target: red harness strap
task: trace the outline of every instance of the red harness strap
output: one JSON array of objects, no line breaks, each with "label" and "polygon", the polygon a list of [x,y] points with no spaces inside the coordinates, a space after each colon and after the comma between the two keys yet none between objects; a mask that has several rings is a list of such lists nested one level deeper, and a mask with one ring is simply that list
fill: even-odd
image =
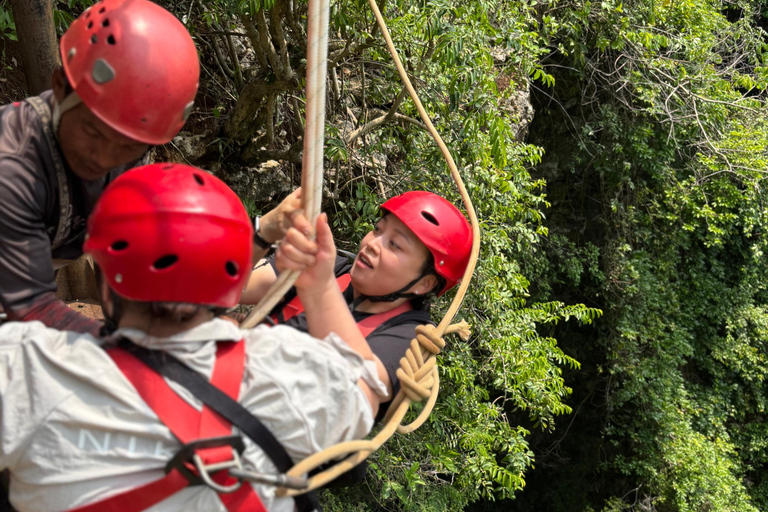
[{"label": "red harness strap", "polygon": [[[296,296],[281,309],[278,314],[272,316],[273,321],[276,323],[281,324],[296,316],[304,311],[304,307],[297,294]],[[351,277],[348,273],[341,276],[336,279],[337,284],[342,292],[343,293],[346,289],[351,281]]]},{"label": "red harness strap", "polygon": [[[205,405],[200,413],[176,394],[162,377],[126,351],[117,348],[107,351],[116,364],[159,418],[183,444],[202,439],[231,435],[231,424]],[[68,512],[139,512],[169,497],[189,485],[189,481],[177,470],[173,469],[164,478],[98,502],[75,509]],[[245,356],[245,342],[218,342],[216,360],[210,383],[234,399],[238,398],[244,370]],[[239,489],[233,493],[217,494],[229,512],[267,512],[261,501],[248,482],[243,482]],[[200,449],[195,452],[207,464],[230,460],[233,455],[230,445]],[[213,478],[218,484],[229,485],[237,480],[220,471]]]},{"label": "red harness strap", "polygon": [[[386,321],[400,314],[411,310],[412,308],[410,301],[406,302],[394,309],[389,311],[369,316],[357,323],[359,329],[365,338]],[[278,315],[273,315],[272,319],[277,323],[284,323],[290,319],[304,311],[304,306],[297,295],[287,304],[283,308]],[[342,292],[346,290],[351,281],[351,277],[348,273],[341,276],[336,279],[337,284]]]}]

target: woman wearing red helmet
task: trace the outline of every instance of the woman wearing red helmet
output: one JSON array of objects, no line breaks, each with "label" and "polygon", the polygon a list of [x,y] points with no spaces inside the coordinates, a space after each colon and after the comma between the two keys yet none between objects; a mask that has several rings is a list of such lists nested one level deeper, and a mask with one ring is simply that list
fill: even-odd
[{"label": "woman wearing red helmet", "polygon": [[[308,512],[316,507],[308,497],[294,499],[276,496],[275,484],[300,486],[301,481],[282,478],[293,463],[337,443],[364,437],[372,427],[379,397],[387,392],[377,376],[372,354],[364,341],[351,349],[341,338],[353,338],[358,325],[343,316],[348,307],[332,278],[322,281],[306,274],[296,285],[309,313],[308,335],[286,326],[242,330],[217,315],[237,304],[252,267],[253,227],[239,198],[224,183],[204,171],[182,165],[157,164],[136,169],[117,178],[105,191],[89,220],[85,250],[100,267],[103,310],[116,329],[108,339],[50,329],[37,322],[9,322],[0,327],[0,470],[11,470],[11,502],[18,510],[86,512],[155,510],[160,511],[193,510],[225,512]],[[299,239],[295,246],[318,256],[334,249],[329,230],[320,230],[317,243]],[[336,317],[332,335],[323,320]]]},{"label": "woman wearing red helmet", "polygon": [[[353,339],[344,339],[352,343],[366,341],[376,356],[380,377],[387,385],[391,398],[400,390],[396,372],[401,360],[415,334],[415,326],[432,323],[429,313],[430,298],[445,292],[457,284],[468,264],[472,241],[471,227],[461,212],[447,200],[430,192],[412,191],[389,199],[381,207],[383,214],[374,227],[363,239],[353,262],[313,246],[299,229],[293,228],[288,231],[271,265],[261,264],[253,272],[241,302],[256,303],[263,292],[276,278],[278,272],[285,269],[304,270],[301,279],[322,281],[330,275],[334,276],[349,306],[348,317],[352,317],[360,328]],[[273,317],[275,321],[307,331],[307,317],[294,293],[289,292],[284,301],[275,308]],[[330,232],[322,217],[317,226],[319,232]],[[331,331],[338,318],[323,318]],[[386,412],[388,401],[381,403],[380,416]],[[317,273],[320,277],[308,277]]]}]

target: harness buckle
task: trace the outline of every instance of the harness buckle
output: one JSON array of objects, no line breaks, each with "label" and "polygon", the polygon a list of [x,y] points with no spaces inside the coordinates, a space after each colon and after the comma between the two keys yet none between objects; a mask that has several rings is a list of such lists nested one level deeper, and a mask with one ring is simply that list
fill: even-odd
[{"label": "harness buckle", "polygon": [[230,475],[241,480],[246,480],[250,482],[263,484],[295,490],[305,490],[310,486],[307,477],[295,477],[284,474],[266,474],[238,468],[228,470]]},{"label": "harness buckle", "polygon": [[[166,465],[165,470],[166,474],[176,469],[189,481],[190,485],[206,485],[219,493],[231,493],[237,490],[241,484],[240,480],[230,485],[223,485],[216,482],[211,478],[211,474],[222,470],[237,469],[242,470],[242,465],[240,457],[245,448],[243,440],[239,435],[201,439],[185,444]],[[225,461],[207,464],[203,461],[201,456],[194,452],[203,449],[220,447],[229,445],[232,449],[233,459]],[[196,475],[192,468],[198,470]]]}]

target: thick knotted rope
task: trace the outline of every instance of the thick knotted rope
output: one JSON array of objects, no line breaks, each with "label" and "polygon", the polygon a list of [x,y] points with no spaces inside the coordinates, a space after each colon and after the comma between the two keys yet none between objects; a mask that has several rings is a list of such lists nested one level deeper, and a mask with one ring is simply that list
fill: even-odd
[{"label": "thick knotted rope", "polygon": [[[319,488],[358,465],[390,438],[395,431],[404,434],[414,431],[425,422],[433,408],[439,392],[439,378],[435,357],[445,345],[445,340],[439,335],[436,326],[427,325],[416,327],[417,336],[413,339],[405,357],[400,360],[401,366],[397,372],[401,385],[401,391],[391,405],[384,420],[384,427],[373,439],[347,442],[338,444],[309,457],[297,464],[288,472],[289,476],[302,476],[330,462],[346,457],[324,471],[309,478],[309,488],[301,491],[280,488],[277,492],[278,496],[291,496]],[[418,418],[408,425],[402,425],[401,421],[407,412],[412,401],[419,401],[428,399]],[[470,337],[469,325],[463,321],[447,328],[445,333],[457,333],[464,341]]]},{"label": "thick knotted rope", "polygon": [[437,355],[445,345],[445,341],[437,333],[434,327],[430,326],[417,326],[416,331],[417,337],[412,340],[410,348],[400,362],[401,367],[396,371],[401,387],[408,398],[415,402],[423,400],[429,397],[434,381],[432,377],[432,371],[435,366],[435,357],[428,357],[425,361],[421,348],[430,355]]},{"label": "thick knotted rope", "polygon": [[[445,346],[445,340],[439,335],[436,327],[429,325],[416,327],[416,337],[411,341],[411,345],[405,355],[400,361],[401,367],[396,371],[401,387],[401,392],[393,401],[383,421],[389,422],[393,412],[397,410],[401,402],[406,398],[412,402],[427,401],[418,418],[413,422],[407,425],[398,424],[397,432],[403,434],[409,433],[420,427],[426,420],[433,409],[436,402],[439,390],[439,376],[436,364],[436,357]],[[446,329],[445,334],[457,333],[462,340],[468,340],[471,334],[467,322],[463,321],[451,325]]]}]

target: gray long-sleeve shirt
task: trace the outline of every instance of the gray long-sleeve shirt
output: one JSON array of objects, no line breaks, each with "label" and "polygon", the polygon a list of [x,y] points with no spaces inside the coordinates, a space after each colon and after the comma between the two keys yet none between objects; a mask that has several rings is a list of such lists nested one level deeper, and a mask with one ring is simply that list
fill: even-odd
[{"label": "gray long-sleeve shirt", "polygon": [[[33,107],[25,100],[0,107],[0,303],[12,319],[38,319],[53,327],[76,329],[70,316],[77,314],[64,310],[64,305],[55,301],[53,295],[56,289],[52,260],[74,260],[82,254],[86,220],[105,186],[124,171],[142,163],[143,159],[115,168],[104,178],[93,181],[80,180],[69,169],[65,169],[70,191],[70,206],[67,224],[69,233],[60,246],[52,251],[51,244],[56,234],[60,216],[59,184],[51,150],[43,132],[43,121]],[[40,97],[51,106],[53,99],[52,91],[46,91]]]}]

